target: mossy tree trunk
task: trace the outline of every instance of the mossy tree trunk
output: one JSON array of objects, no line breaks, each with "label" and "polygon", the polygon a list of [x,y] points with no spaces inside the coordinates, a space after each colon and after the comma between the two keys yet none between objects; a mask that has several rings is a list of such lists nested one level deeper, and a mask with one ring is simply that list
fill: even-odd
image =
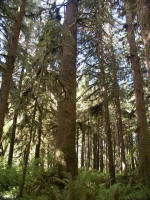
[{"label": "mossy tree trunk", "polygon": [[77,159],[75,147],[76,124],[76,67],[77,45],[77,14],[78,0],[71,0],[73,1],[68,0],[66,8],[66,13],[64,23],[62,49],[62,54],[59,79],[61,86],[61,91],[59,100],[58,105],[58,129],[56,145],[57,146],[55,158],[56,160],[56,165],[62,167],[74,178],[77,174]]}]

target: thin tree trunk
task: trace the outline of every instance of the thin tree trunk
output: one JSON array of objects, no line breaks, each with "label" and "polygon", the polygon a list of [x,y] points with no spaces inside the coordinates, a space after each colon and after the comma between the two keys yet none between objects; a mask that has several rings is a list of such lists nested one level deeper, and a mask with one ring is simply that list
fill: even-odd
[{"label": "thin tree trunk", "polygon": [[55,158],[57,166],[64,168],[73,178],[77,175],[77,159],[75,147],[76,124],[76,67],[77,45],[77,9],[78,1],[74,0],[72,1],[68,0],[66,10],[66,14],[64,24],[64,33],[62,47],[62,56],[60,70],[60,74],[59,78],[61,86],[61,91],[60,98],[58,104],[58,122],[57,145],[56,154]]},{"label": "thin tree trunk", "polygon": [[107,89],[107,85],[105,77],[104,65],[104,61],[102,57],[103,57],[102,46],[102,42],[100,38],[100,34],[99,37],[99,43],[100,41],[99,49],[100,47],[99,52],[101,56],[102,54],[100,66],[101,74],[101,79],[104,90],[103,93],[104,109],[105,128],[106,137],[107,137],[108,152],[109,166],[109,171],[112,185],[114,183],[115,179],[115,173],[113,157],[112,143],[111,136],[110,118],[109,116],[108,99]]},{"label": "thin tree trunk", "polygon": [[[18,113],[18,109],[20,108],[16,108],[14,112],[13,124],[10,138],[10,146],[9,153],[8,162],[8,166],[11,167],[12,165],[13,157],[14,149],[15,141],[16,129],[17,123]],[[20,78],[19,82],[19,86],[18,88],[19,94],[21,93],[22,83],[24,72],[24,67],[22,67]],[[22,100],[20,98],[19,103],[20,106]]]},{"label": "thin tree trunk", "polygon": [[90,120],[88,116],[88,150],[87,154],[89,154],[87,156],[88,168],[90,168],[91,160],[91,148],[89,147],[91,147],[90,143],[91,145],[91,141],[90,128]]},{"label": "thin tree trunk", "polygon": [[14,113],[13,124],[11,133],[10,142],[9,156],[8,159],[8,166],[11,167],[12,165],[13,155],[14,149],[15,137],[16,129],[18,114],[16,112]]},{"label": "thin tree trunk", "polygon": [[82,142],[81,153],[81,167],[84,167],[85,165],[85,128],[83,122],[81,125],[82,138]]},{"label": "thin tree trunk", "polygon": [[93,169],[97,169],[97,137],[96,133],[94,133],[93,138]]},{"label": "thin tree trunk", "polygon": [[[105,72],[104,59],[104,51],[102,37],[102,26],[98,20],[99,18],[97,19],[98,23],[97,34],[99,44],[98,45],[98,53],[99,63],[101,74],[100,79],[102,83],[103,93],[103,104],[104,112],[105,128],[105,132],[107,139],[108,151],[109,167],[109,171],[111,183],[112,185],[115,181],[115,170],[113,157],[112,140],[111,132],[110,121],[109,111],[108,102],[108,96],[107,89],[108,89],[107,85]],[[102,10],[103,6],[101,7],[100,3],[99,5],[98,16],[101,15],[103,15],[103,11]]]},{"label": "thin tree trunk", "polygon": [[78,161],[79,157],[79,128],[77,128],[76,139],[76,145],[77,159],[77,167],[78,165],[79,159]]},{"label": "thin tree trunk", "polygon": [[96,123],[97,121],[95,131],[93,138],[93,157],[94,155],[93,160],[93,168],[97,170],[99,170],[99,158],[100,160],[99,153],[100,155],[99,150],[99,144],[100,146],[99,142],[100,138],[99,137],[99,117],[96,117]]},{"label": "thin tree trunk", "polygon": [[98,131],[97,140],[97,170],[99,170],[100,164],[100,136]]},{"label": "thin tree trunk", "polygon": [[[135,170],[135,168],[134,155],[132,151],[131,153],[131,164],[132,170]],[[130,137],[130,149],[133,150],[134,145],[133,144],[133,137],[131,132]]]},{"label": "thin tree trunk", "polygon": [[121,111],[120,100],[120,90],[118,82],[117,73],[118,69],[116,59],[115,53],[113,45],[113,37],[111,32],[111,28],[110,31],[111,49],[110,47],[111,51],[112,63],[111,67],[112,65],[113,79],[114,83],[113,85],[114,93],[115,107],[116,111],[117,127],[118,136],[120,140],[119,142],[120,142],[119,146],[121,147],[121,172],[123,169],[124,174],[128,173],[127,172],[127,168],[125,156],[125,148],[123,136],[122,121]]},{"label": "thin tree trunk", "polygon": [[14,30],[13,35],[12,33],[12,38],[9,51],[8,53],[7,66],[5,73],[3,76],[1,89],[0,104],[0,142],[1,142],[3,131],[4,122],[5,114],[7,107],[7,102],[10,89],[10,85],[12,80],[12,76],[14,68],[14,65],[16,58],[18,44],[20,32],[23,19],[25,11],[25,8],[26,0],[21,0],[21,3],[18,9],[18,14],[16,22],[15,22],[13,30]]},{"label": "thin tree trunk", "polygon": [[39,164],[40,154],[41,139],[42,133],[42,111],[39,107],[39,114],[38,123],[39,121],[38,130],[38,135],[37,139],[38,139],[35,151],[35,159],[37,162],[37,166]]},{"label": "thin tree trunk", "polygon": [[103,172],[104,168],[103,154],[104,152],[103,145],[103,141],[101,137],[100,138],[100,172]]},{"label": "thin tree trunk", "polygon": [[24,160],[24,166],[23,171],[22,178],[20,186],[19,194],[19,198],[23,197],[23,193],[24,189],[25,181],[27,171],[28,163],[30,152],[30,148],[32,140],[33,133],[33,129],[34,125],[35,117],[37,109],[37,99],[36,99],[34,104],[33,117],[32,115],[31,127],[29,140],[25,151]]},{"label": "thin tree trunk", "polygon": [[100,150],[99,154],[99,158],[100,158],[99,163],[100,167],[99,165],[100,169],[100,172],[103,172],[104,170],[104,147],[103,132],[103,127],[102,129],[103,125],[103,120],[100,120],[100,124],[99,131],[100,129],[99,140],[99,152]]},{"label": "thin tree trunk", "polygon": [[133,76],[135,91],[136,102],[137,122],[138,126],[137,130],[138,134],[138,138],[139,156],[139,174],[142,182],[150,184],[150,157],[150,135],[148,131],[147,119],[146,114],[144,99],[143,84],[141,75],[140,68],[139,58],[137,54],[137,49],[136,45],[134,32],[133,17],[132,13],[130,12],[131,6],[130,1],[126,1],[125,5],[126,11],[126,18],[127,26],[128,38],[130,49],[131,64]]},{"label": "thin tree trunk", "polygon": [[107,138],[105,141],[105,165],[106,173],[108,173],[108,151]]}]

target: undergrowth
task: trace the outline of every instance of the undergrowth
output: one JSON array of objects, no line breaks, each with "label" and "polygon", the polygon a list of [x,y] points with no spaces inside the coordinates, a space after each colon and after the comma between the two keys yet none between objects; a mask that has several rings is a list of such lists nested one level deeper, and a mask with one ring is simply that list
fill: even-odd
[{"label": "undergrowth", "polygon": [[[116,184],[110,186],[110,182],[108,174],[101,173],[96,171],[89,171],[84,169],[80,169],[78,176],[75,180],[72,181],[67,179],[63,173],[62,178],[60,173],[53,169],[46,171],[41,167],[37,167],[33,162],[29,167],[26,178],[26,181],[24,191],[24,196],[21,200],[150,200],[150,189],[146,186],[139,184],[136,180],[136,174],[131,174],[126,177],[118,174]],[[17,199],[21,177],[21,168],[17,167],[9,168],[4,164],[0,164],[0,199],[20,200],[21,199]]]}]

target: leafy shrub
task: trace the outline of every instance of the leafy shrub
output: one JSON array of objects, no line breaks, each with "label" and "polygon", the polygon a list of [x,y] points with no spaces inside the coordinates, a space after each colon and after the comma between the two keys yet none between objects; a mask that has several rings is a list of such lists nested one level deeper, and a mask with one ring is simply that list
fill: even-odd
[{"label": "leafy shrub", "polygon": [[6,164],[2,163],[1,162],[0,169],[0,192],[7,191],[15,187],[18,187],[19,186],[20,178],[20,174],[15,167],[9,168],[8,167]]}]

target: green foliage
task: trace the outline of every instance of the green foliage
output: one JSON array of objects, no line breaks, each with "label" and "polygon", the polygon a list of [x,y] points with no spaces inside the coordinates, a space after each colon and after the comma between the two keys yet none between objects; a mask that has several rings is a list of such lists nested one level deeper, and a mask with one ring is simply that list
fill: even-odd
[{"label": "green foliage", "polygon": [[2,193],[6,193],[6,194],[8,193],[12,195],[15,195],[19,186],[20,180],[20,171],[15,167],[10,168],[3,162],[1,162],[0,167],[0,194]]},{"label": "green foliage", "polygon": [[104,186],[104,185],[99,188],[99,192],[97,196],[96,200],[148,200],[150,197],[150,189],[141,185],[132,186],[126,186],[120,183],[117,183],[110,187],[109,189]]},{"label": "green foliage", "polygon": [[102,173],[100,173],[96,171],[89,171],[81,170],[76,180],[74,181],[69,182],[69,183],[66,188],[65,195],[67,198],[67,200],[71,199],[71,197],[74,193],[75,198],[76,196],[75,200],[86,200],[86,199],[90,200],[94,199],[98,191],[99,185],[103,184],[108,182],[108,176]]},{"label": "green foliage", "polygon": [[[70,200],[73,195],[75,196],[75,200],[126,200],[148,200],[150,197],[150,188],[143,186],[139,184],[138,183],[132,186],[131,186],[130,182],[125,184],[121,182],[119,182],[111,186],[109,186],[109,179],[107,174],[96,172],[98,171],[81,171],[78,176],[76,180],[69,183],[65,189],[65,199]],[[119,180],[123,181],[123,178]]]},{"label": "green foliage", "polygon": [[[108,174],[101,173],[97,171],[89,171],[83,169],[79,170],[79,174],[75,180],[71,180],[64,178],[59,177],[59,174],[57,174],[57,170],[51,168],[45,172],[43,166],[37,166],[37,163],[33,162],[29,166],[27,174],[23,198],[20,200],[70,200],[73,196],[75,200],[150,200],[150,189],[146,186],[141,185],[136,182],[136,175],[132,174],[127,177],[125,177],[122,175],[117,176],[117,183],[111,186],[110,187],[110,182]],[[7,197],[15,199],[18,193],[19,186],[20,180],[20,172],[17,167],[11,168],[7,168],[7,164],[1,163],[0,168],[0,189],[2,197]]]}]

